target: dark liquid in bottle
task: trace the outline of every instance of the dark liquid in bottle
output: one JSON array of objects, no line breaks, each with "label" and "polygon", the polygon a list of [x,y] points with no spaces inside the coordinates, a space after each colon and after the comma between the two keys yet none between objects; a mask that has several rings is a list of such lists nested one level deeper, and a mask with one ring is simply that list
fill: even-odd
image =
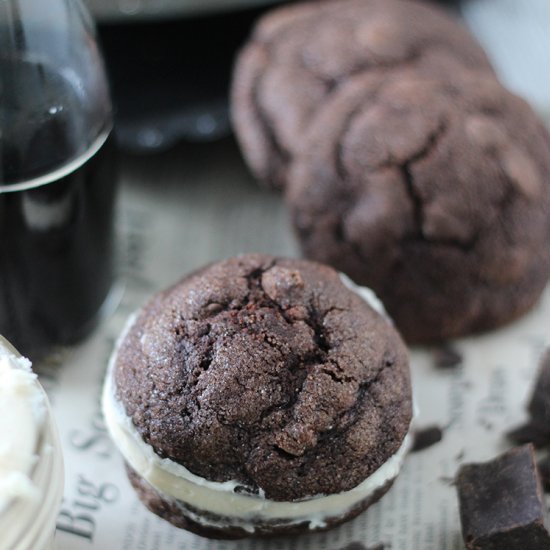
[{"label": "dark liquid in bottle", "polygon": [[46,65],[20,60],[0,60],[0,171],[0,332],[26,355],[36,356],[54,344],[70,343],[83,336],[91,327],[98,311],[108,294],[113,280],[113,216],[115,185],[114,145],[104,120],[94,121],[78,115],[86,108],[77,83],[51,70]]}]

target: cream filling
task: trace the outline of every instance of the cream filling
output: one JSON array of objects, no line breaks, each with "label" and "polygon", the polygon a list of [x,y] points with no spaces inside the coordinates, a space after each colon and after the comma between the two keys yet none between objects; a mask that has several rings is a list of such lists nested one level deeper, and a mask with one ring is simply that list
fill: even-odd
[{"label": "cream filling", "polygon": [[[260,488],[260,495],[236,493],[235,489],[243,484],[235,480],[220,482],[211,481],[194,474],[182,465],[169,459],[159,457],[151,446],[145,443],[121,404],[116,398],[113,380],[113,372],[117,353],[121,343],[135,321],[136,315],[132,315],[129,319],[119,338],[110,360],[103,393],[102,405],[106,426],[125,460],[138,475],[144,479],[165,497],[188,505],[219,518],[208,518],[186,509],[185,514],[198,523],[216,527],[237,526],[254,533],[257,521],[284,524],[296,524],[309,521],[309,529],[324,527],[329,519],[343,516],[398,475],[409,447],[411,436],[407,434],[398,450],[370,476],[351,490],[329,495],[315,495],[305,500],[286,502],[267,499]],[[389,320],[382,303],[370,289],[356,286],[346,275],[341,274],[342,281],[349,288],[358,294],[375,310]]]},{"label": "cream filling", "polygon": [[56,430],[51,420],[51,412],[47,398],[31,368],[30,361],[22,357],[0,336],[0,528],[2,548],[24,550],[41,550],[50,547],[63,488],[63,467],[61,449]]},{"label": "cream filling", "polygon": [[329,495],[317,495],[305,500],[290,502],[276,501],[265,498],[262,493],[255,495],[235,493],[235,488],[243,484],[235,480],[223,482],[210,481],[194,474],[182,465],[157,455],[151,446],[144,442],[131,420],[125,413],[122,406],[115,398],[112,376],[108,374],[103,393],[103,412],[107,426],[123,457],[138,474],[162,494],[205,512],[221,517],[219,521],[206,520],[200,516],[195,519],[201,523],[222,525],[235,525],[253,531],[255,521],[272,521],[291,524],[309,521],[310,528],[323,527],[329,518],[340,517],[396,477],[400,470],[409,445],[410,435],[406,436],[399,450],[369,477],[351,490]]}]

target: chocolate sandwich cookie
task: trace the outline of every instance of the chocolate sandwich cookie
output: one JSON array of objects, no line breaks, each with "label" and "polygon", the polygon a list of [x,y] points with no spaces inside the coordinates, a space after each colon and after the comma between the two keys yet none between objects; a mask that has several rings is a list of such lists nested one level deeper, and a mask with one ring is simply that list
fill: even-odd
[{"label": "chocolate sandwich cookie", "polygon": [[408,445],[411,414],[411,392],[406,348],[373,293],[359,288],[329,267],[303,260],[283,259],[260,255],[247,255],[216,263],[187,277],[155,297],[131,320],[113,355],[105,385],[103,407],[107,425],[127,464],[129,476],[141,499],[151,510],[175,525],[209,537],[232,538],[306,532],[330,528],[358,514],[386,492],[399,472]]},{"label": "chocolate sandwich cookie", "polygon": [[433,342],[497,327],[525,313],[538,300],[550,274],[550,136],[526,102],[504,89],[493,77],[464,72],[455,74],[452,81],[426,78],[414,71],[394,70],[381,79],[370,75],[353,79],[331,96],[303,139],[303,147],[294,160],[286,199],[292,210],[293,222],[306,257],[330,264],[349,275],[356,283],[370,286],[379,296],[408,342]]},{"label": "chocolate sandwich cookie", "polygon": [[243,154],[254,174],[272,188],[285,188],[288,165],[314,115],[321,110],[328,97],[351,77],[389,68],[402,67],[416,67],[429,73],[450,77],[457,71],[467,69],[493,74],[493,70],[483,50],[467,29],[436,6],[405,0],[333,0],[321,2],[310,2],[284,7],[270,12],[257,23],[250,40],[237,59],[232,86],[232,113],[233,123]]}]

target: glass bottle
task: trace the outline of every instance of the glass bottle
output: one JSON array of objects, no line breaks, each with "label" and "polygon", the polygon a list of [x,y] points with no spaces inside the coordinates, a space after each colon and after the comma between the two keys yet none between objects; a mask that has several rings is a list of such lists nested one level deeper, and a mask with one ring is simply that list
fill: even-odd
[{"label": "glass bottle", "polygon": [[93,23],[81,0],[0,0],[0,330],[24,355],[36,357],[54,345],[72,343],[85,335],[92,327],[109,295],[113,280],[113,222],[116,175],[112,136],[112,109],[102,57],[97,44]]}]

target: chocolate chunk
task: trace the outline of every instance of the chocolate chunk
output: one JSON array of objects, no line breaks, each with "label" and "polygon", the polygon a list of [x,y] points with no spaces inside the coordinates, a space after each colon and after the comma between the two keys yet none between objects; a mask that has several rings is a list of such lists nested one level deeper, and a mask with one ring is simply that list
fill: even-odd
[{"label": "chocolate chunk", "polygon": [[527,423],[513,430],[507,434],[510,439],[515,442],[521,444],[529,442],[539,448],[550,445],[550,350],[547,350],[541,359],[538,374],[528,406],[528,410],[531,418]]},{"label": "chocolate chunk", "polygon": [[[532,422],[535,426],[539,427],[541,431],[546,432],[550,435],[550,350],[547,350],[541,360],[538,375],[528,408],[530,414],[532,418]],[[547,442],[550,443],[550,436]]]},{"label": "chocolate chunk", "polygon": [[537,448],[541,448],[547,446],[549,442],[549,434],[548,430],[543,430],[541,427],[529,422],[508,432],[507,437],[515,443],[520,445],[528,443],[532,443]]},{"label": "chocolate chunk", "polygon": [[340,549],[341,550],[384,550],[385,546],[385,545],[381,543],[374,546],[370,547],[367,548],[364,544],[358,541],[355,541],[351,543]]},{"label": "chocolate chunk", "polygon": [[451,346],[447,344],[437,348],[434,350],[433,355],[434,362],[436,367],[444,369],[453,368],[459,365],[463,362],[463,357],[456,349]]},{"label": "chocolate chunk", "polygon": [[423,450],[441,441],[443,437],[443,431],[438,425],[433,425],[420,430],[416,430],[414,433],[414,441],[410,452],[415,452]]},{"label": "chocolate chunk", "polygon": [[546,457],[539,461],[538,466],[539,473],[543,487],[545,492],[550,492],[550,456],[546,456]]},{"label": "chocolate chunk", "polygon": [[366,546],[362,543],[357,541],[354,541],[339,550],[368,550]]},{"label": "chocolate chunk", "polygon": [[467,550],[541,550],[550,549],[550,535],[547,530],[546,514],[541,484],[535,461],[533,445],[526,445],[511,450],[488,462],[463,466],[458,472],[457,483],[463,536]]}]

